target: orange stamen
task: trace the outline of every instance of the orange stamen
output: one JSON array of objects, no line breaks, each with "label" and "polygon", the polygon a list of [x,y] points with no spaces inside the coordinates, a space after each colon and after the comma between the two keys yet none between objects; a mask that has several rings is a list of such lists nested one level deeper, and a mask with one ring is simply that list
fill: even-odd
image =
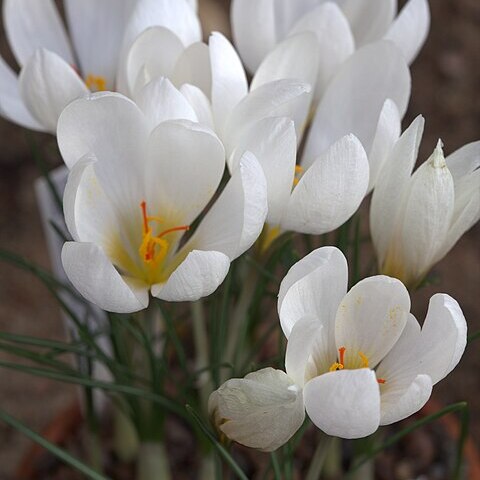
[{"label": "orange stamen", "polygon": [[143,222],[144,233],[147,234],[149,230],[148,220],[146,208],[146,202],[144,201],[142,201],[140,205],[142,210],[142,214]]},{"label": "orange stamen", "polygon": [[346,349],[345,347],[341,347],[338,349],[339,353],[339,363],[343,365],[344,365],[344,357]]},{"label": "orange stamen", "polygon": [[158,235],[157,234],[157,238],[160,238],[170,233],[176,232],[179,231],[188,231],[190,228],[190,226],[186,225],[184,226],[180,226],[168,229],[162,232]]},{"label": "orange stamen", "polygon": [[384,379],[379,378],[381,379],[377,379],[377,382],[380,384],[385,384],[386,382],[386,380]]}]

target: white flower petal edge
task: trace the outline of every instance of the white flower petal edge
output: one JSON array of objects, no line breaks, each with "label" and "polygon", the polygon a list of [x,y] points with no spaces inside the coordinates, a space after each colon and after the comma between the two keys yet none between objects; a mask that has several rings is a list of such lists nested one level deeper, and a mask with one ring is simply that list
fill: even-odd
[{"label": "white flower petal edge", "polygon": [[401,118],[405,113],[410,95],[411,83],[409,69],[401,53],[395,45],[388,41],[380,41],[368,45],[356,51],[342,66],[329,85],[319,105],[308,136],[301,164],[307,168],[322,153],[339,138],[351,133],[358,137],[367,152],[370,152],[375,135],[380,114],[386,100],[390,99],[397,105]]},{"label": "white flower petal edge", "polygon": [[353,135],[347,135],[334,143],[309,166],[294,189],[289,200],[287,208],[281,223],[282,229],[312,234],[321,234],[331,231],[345,223],[357,210],[366,194],[369,180],[369,164],[364,148],[358,139]]},{"label": "white flower petal edge", "polygon": [[220,252],[212,251],[203,251],[193,250],[188,254],[186,258],[170,276],[165,284],[152,285],[152,295],[160,299],[168,301],[195,301],[209,295],[215,291],[225,278],[228,272],[230,265],[230,260],[227,255]]},{"label": "white flower petal edge", "polygon": [[339,304],[347,292],[348,270],[346,258],[340,250],[334,247],[325,247],[313,251],[291,267],[281,283],[278,298],[278,303],[277,307],[281,325],[285,335],[288,339],[295,323],[305,316],[314,316],[319,324],[324,326],[326,334],[332,345],[332,355],[337,355],[334,343],[334,320]]},{"label": "white flower petal edge", "polygon": [[309,417],[316,426],[329,435],[349,439],[361,438],[370,435],[378,429],[380,422],[380,396],[379,387],[374,371],[367,369],[345,370],[327,373],[310,380],[305,386],[304,391],[305,408]]},{"label": "white flower petal edge", "polygon": [[70,64],[74,64],[74,57],[67,36],[66,31],[54,2],[50,0],[35,1],[29,0],[4,0],[3,5],[3,15],[7,37],[10,45],[18,63],[22,66],[38,48],[44,48],[54,52]]},{"label": "white flower petal edge", "polygon": [[262,169],[255,156],[249,152],[245,152],[227,185],[215,203],[203,219],[195,233],[185,246],[185,248],[197,248],[222,251],[232,260],[244,253],[256,241],[262,230],[268,209],[267,200],[267,185]]},{"label": "white flower petal edge", "polygon": [[112,312],[131,313],[146,308],[149,302],[147,285],[121,276],[100,247],[92,243],[76,242],[66,242],[62,250],[62,264],[69,279],[77,290],[89,301],[97,305],[104,310]]},{"label": "white flower petal edge", "polygon": [[18,77],[15,73],[6,63],[4,59],[0,56],[0,114],[9,120],[22,126],[37,131],[46,131],[46,127],[35,119],[25,105],[23,100],[20,94]]},{"label": "white flower petal edge", "polygon": [[409,0],[390,27],[384,38],[392,41],[399,47],[408,63],[411,64],[417,56],[427,37],[430,25],[430,12],[427,0]]},{"label": "white flower petal edge", "polygon": [[266,368],[249,374],[243,379],[231,379],[224,384],[209,397],[209,412],[219,430],[228,437],[246,446],[268,452],[275,450],[287,442],[302,425],[305,415],[302,392],[283,371]]},{"label": "white flower petal edge", "polygon": [[20,92],[25,105],[35,118],[51,133],[55,133],[59,116],[65,107],[74,100],[89,93],[89,89],[72,67],[56,54],[44,49],[38,49],[22,68],[19,79]]}]

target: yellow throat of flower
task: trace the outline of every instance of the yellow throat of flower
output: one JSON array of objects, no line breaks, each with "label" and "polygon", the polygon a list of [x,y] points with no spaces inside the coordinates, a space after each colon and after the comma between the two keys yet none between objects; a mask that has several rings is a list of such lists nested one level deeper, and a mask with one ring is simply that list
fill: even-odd
[{"label": "yellow throat of flower", "polygon": [[107,89],[107,82],[105,77],[101,76],[97,76],[89,73],[85,79],[85,83],[89,90],[94,91],[106,91]]},{"label": "yellow throat of flower", "polygon": [[149,216],[147,212],[147,204],[143,200],[140,205],[142,213],[142,218],[143,222],[142,229],[142,241],[138,249],[138,252],[146,268],[147,273],[147,277],[150,283],[154,283],[165,259],[170,249],[170,243],[165,237],[171,233],[188,231],[190,227],[185,225],[175,227],[166,229],[155,235],[154,234],[150,224],[154,222],[158,224],[165,222],[159,217],[153,216]]}]

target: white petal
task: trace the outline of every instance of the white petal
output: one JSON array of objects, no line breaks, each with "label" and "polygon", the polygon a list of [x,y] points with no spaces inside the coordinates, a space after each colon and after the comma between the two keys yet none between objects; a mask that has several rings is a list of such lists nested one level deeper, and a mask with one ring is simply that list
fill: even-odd
[{"label": "white petal", "polygon": [[374,139],[368,157],[370,170],[369,193],[374,187],[382,167],[388,160],[396,142],[401,134],[401,119],[397,107],[393,101],[387,98],[380,114]]},{"label": "white petal", "polygon": [[273,451],[285,444],[302,425],[305,415],[302,392],[283,371],[266,368],[249,374],[243,379],[230,379],[211,395],[209,401],[209,414],[213,417],[218,428],[230,439],[249,447],[264,451]]},{"label": "white petal", "polygon": [[191,84],[201,89],[204,94],[210,99],[212,86],[212,77],[209,47],[206,44],[198,42],[191,45],[183,51],[178,60],[171,77],[172,81],[178,88],[185,84]]},{"label": "white petal", "polygon": [[420,326],[414,316],[410,314],[406,325],[399,339],[392,349],[381,362],[376,371],[377,378],[382,378],[386,382],[380,385],[381,397],[381,424],[390,424],[407,417],[419,410],[430,397],[432,386],[431,378],[420,369],[418,360],[421,336]]},{"label": "white petal", "polygon": [[242,157],[238,166],[233,172],[230,180],[217,200],[200,224],[192,239],[186,244],[185,248],[196,248],[220,251],[226,254],[232,260],[242,254],[256,241],[262,230],[267,212],[267,185],[262,169],[257,160],[251,153],[246,152]]},{"label": "white petal", "polygon": [[358,47],[380,39],[386,32],[394,18],[397,8],[397,0],[364,0],[360,2],[357,0],[336,0],[342,9],[350,24]]},{"label": "white petal", "polygon": [[139,34],[148,28],[154,26],[159,26],[164,27],[170,30],[181,39],[182,43],[186,46],[201,40],[201,29],[199,20],[194,11],[186,0],[177,0],[173,1],[167,0],[138,0],[127,25],[123,43],[124,50],[128,49],[134,40]]},{"label": "white petal", "polygon": [[359,140],[353,135],[349,135],[342,138],[330,147],[324,154],[320,155],[306,171],[292,192],[285,216],[282,221],[282,229],[311,234],[321,234],[332,231],[342,225],[353,215],[360,205],[367,191],[369,176],[369,168],[367,156]]},{"label": "white petal", "polygon": [[466,346],[467,336],[467,324],[462,311],[457,301],[448,295],[444,294],[437,294],[431,297],[426,318],[422,328],[420,354],[418,359],[419,365],[419,372],[428,374],[431,378],[434,385],[448,375],[460,361]]},{"label": "white petal", "polygon": [[111,251],[112,241],[119,229],[115,212],[108,198],[105,194],[95,175],[94,166],[96,159],[90,156],[86,156],[74,165],[70,173],[65,187],[63,200],[65,219],[68,229],[74,240],[81,242],[90,242],[101,246],[107,254]]},{"label": "white petal", "polygon": [[314,344],[319,336],[326,338],[324,328],[315,317],[304,317],[296,322],[289,336],[286,350],[285,363],[286,372],[299,387],[304,387],[307,362],[312,353]]},{"label": "white petal", "polygon": [[0,114],[9,120],[26,128],[39,131],[44,131],[47,129],[37,121],[31,114],[25,105],[20,95],[18,77],[7,64],[1,56],[0,58]]},{"label": "white petal", "polygon": [[315,425],[328,435],[349,439],[365,437],[375,432],[378,428],[380,420],[380,399],[379,388],[374,371],[367,369],[344,370],[327,373],[315,378],[306,384],[304,390],[304,397],[307,414]]},{"label": "white petal", "polygon": [[65,242],[62,252],[62,261],[64,269],[69,279],[78,291],[89,301],[97,305],[104,310],[119,313],[130,313],[141,310],[147,307],[149,302],[148,291],[146,285],[127,280],[121,276],[100,247],[92,243]]},{"label": "white petal", "polygon": [[125,69],[128,87],[131,94],[134,94],[139,74],[143,73],[146,78],[144,79],[145,83],[157,77],[169,77],[173,72],[175,65],[183,51],[184,47],[180,39],[171,31],[164,27],[156,26],[148,28],[144,31],[135,39],[128,52],[126,59]]},{"label": "white petal", "polygon": [[137,104],[146,116],[152,130],[161,123],[168,120],[177,120],[182,119],[197,122],[198,119],[193,109],[185,97],[172,84],[167,78],[160,77],[154,79],[141,90],[135,100]]},{"label": "white petal", "polygon": [[289,34],[295,33],[309,31],[315,34],[317,38],[319,46],[319,60],[318,72],[315,91],[315,103],[319,101],[323,94],[329,82],[337,72],[340,66],[355,51],[355,44],[348,20],[336,4],[332,2],[326,2],[305,14],[295,25]]},{"label": "white petal", "polygon": [[107,89],[112,91],[115,87],[115,79],[124,32],[127,21],[135,3],[135,0],[81,0],[66,0],[64,4],[69,27],[69,31],[72,37],[80,65],[80,70],[85,78],[89,75],[105,77]]},{"label": "white petal", "polygon": [[149,140],[149,154],[145,172],[146,192],[146,201],[152,214],[159,216],[169,221],[176,221],[174,226],[183,225],[190,225],[205,207],[214,195],[221,180],[225,167],[225,154],[222,144],[212,131],[203,126],[186,121],[168,121],[160,124],[152,133]]},{"label": "white petal", "polygon": [[463,177],[459,180],[455,182],[455,201],[452,222],[448,230],[442,246],[438,251],[433,261],[434,263],[438,261],[446,255],[461,237],[467,231],[480,220],[480,168],[471,174]]},{"label": "white petal", "polygon": [[65,30],[55,4],[52,0],[4,0],[3,15],[7,37],[12,50],[18,62],[22,66],[38,48],[44,48],[56,53],[72,66],[74,63],[74,59]]},{"label": "white petal", "polygon": [[[410,299],[408,291],[399,280],[384,276],[374,276],[365,279],[356,284],[346,295],[340,304],[335,321],[335,337],[337,348],[346,347],[344,364],[346,368],[358,368],[362,366],[375,367],[393,347],[399,338],[407,322],[410,309]],[[368,358],[368,365],[364,365],[361,354]]]},{"label": "white petal", "polygon": [[366,46],[360,49],[346,61],[329,85],[317,110],[307,141],[302,163],[306,166],[311,165],[316,157],[323,152],[335,141],[347,134],[352,133],[360,139],[366,151],[370,151],[375,134],[379,116],[386,99],[391,99],[398,107],[401,118],[405,113],[410,94],[410,75],[408,67],[400,52],[391,42],[381,41]]},{"label": "white petal", "polygon": [[56,133],[58,118],[65,107],[74,100],[88,93],[88,89],[75,70],[56,54],[47,50],[39,49],[23,67],[19,77],[20,91],[25,104],[34,117],[52,133]]},{"label": "white petal", "polygon": [[214,129],[213,115],[210,102],[209,100],[202,90],[194,85],[184,84],[180,89],[181,92],[190,104],[194,111],[199,122],[209,128]]},{"label": "white petal", "polygon": [[388,425],[397,422],[406,418],[420,410],[426,403],[431,396],[432,388],[432,379],[427,375],[418,375],[410,384],[407,389],[402,389],[394,393],[392,388],[392,394],[387,397],[382,392],[381,399],[381,425]]},{"label": "white petal", "polygon": [[456,181],[462,177],[473,172],[480,167],[480,141],[476,141],[465,145],[457,150],[446,158],[447,165],[452,175]]},{"label": "white petal", "polygon": [[310,32],[302,32],[291,36],[276,46],[267,56],[262,62],[253,78],[250,89],[254,90],[260,86],[272,81],[284,79],[294,79],[299,80],[308,84],[314,89],[318,72],[319,58],[319,45],[316,36]]},{"label": "white petal", "polygon": [[223,132],[226,126],[227,119],[230,113],[233,109],[246,95],[248,91],[248,86],[245,72],[240,59],[234,48],[226,38],[222,34],[215,32],[210,37],[209,44],[212,78],[212,84],[211,97],[214,119],[217,131]]},{"label": "white petal", "polygon": [[271,225],[279,225],[290,196],[294,178],[296,158],[296,150],[297,141],[293,121],[285,117],[273,117],[260,120],[251,126],[239,139],[229,164],[230,169],[234,169],[245,151],[251,151],[260,162],[267,181],[268,201],[268,211],[267,222]]},{"label": "white petal", "polygon": [[166,283],[153,285],[151,291],[153,296],[166,301],[195,301],[207,296],[214,292],[223,281],[227,275],[230,265],[230,260],[224,253],[213,251],[201,251],[195,250],[190,252],[183,262],[179,266],[169,277]]},{"label": "white petal", "polygon": [[332,356],[336,356],[336,350],[334,344],[334,322],[337,309],[347,290],[348,272],[347,262],[342,252],[334,247],[322,247],[312,252],[291,267],[281,283],[278,298],[278,311],[282,328],[288,339],[295,323],[304,317],[316,317],[319,324],[324,326],[325,334],[331,341]]},{"label": "white petal", "polygon": [[254,73],[265,56],[273,49],[276,44],[274,0],[233,0],[231,10],[231,20],[234,42],[246,66],[250,73]]},{"label": "white petal", "polygon": [[137,211],[142,200],[144,163],[146,155],[145,150],[149,131],[146,119],[135,103],[121,95],[113,93],[101,93],[72,102],[61,114],[58,124],[57,133],[59,148],[66,164],[70,169],[80,158],[91,152],[98,160],[95,164],[95,172],[105,192],[111,199],[118,210],[127,215]]},{"label": "white petal", "polygon": [[401,215],[401,226],[388,257],[386,263],[393,262],[393,269],[403,272],[403,279],[408,284],[420,280],[426,274],[444,243],[453,215],[455,197],[453,179],[446,165],[441,148],[438,145],[432,156],[417,169],[411,179],[404,205],[404,211]]},{"label": "white petal", "polygon": [[396,229],[397,219],[404,195],[409,183],[411,174],[417,158],[424,127],[424,118],[419,115],[397,141],[391,154],[385,163],[380,175],[377,180],[372,199],[370,211],[370,227],[372,238],[380,265],[384,262],[392,237]]},{"label": "white petal", "polygon": [[269,117],[275,117],[284,116],[290,118],[294,121],[297,132],[303,130],[305,118],[307,114],[310,101],[310,88],[307,84],[300,82],[286,79],[276,81],[263,85],[247,95],[237,106],[231,113],[228,122],[224,142],[227,148],[227,154],[233,152],[242,133],[257,121]]},{"label": "white petal", "polygon": [[430,12],[427,0],[410,0],[404,7],[387,32],[385,38],[395,43],[401,50],[408,64],[413,62],[424,43],[427,37],[430,25]]}]

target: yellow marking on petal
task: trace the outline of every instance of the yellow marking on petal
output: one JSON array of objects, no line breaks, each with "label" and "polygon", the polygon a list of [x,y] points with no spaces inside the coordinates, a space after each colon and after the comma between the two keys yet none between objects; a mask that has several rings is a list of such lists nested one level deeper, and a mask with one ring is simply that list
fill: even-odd
[{"label": "yellow marking on petal", "polygon": [[88,88],[92,91],[103,91],[107,90],[107,82],[105,77],[101,76],[97,76],[92,74],[88,74],[85,80],[85,83]]},{"label": "yellow marking on petal", "polygon": [[368,358],[363,352],[359,351],[358,353],[361,358],[362,362],[362,368],[368,368],[369,366],[369,362]]}]

